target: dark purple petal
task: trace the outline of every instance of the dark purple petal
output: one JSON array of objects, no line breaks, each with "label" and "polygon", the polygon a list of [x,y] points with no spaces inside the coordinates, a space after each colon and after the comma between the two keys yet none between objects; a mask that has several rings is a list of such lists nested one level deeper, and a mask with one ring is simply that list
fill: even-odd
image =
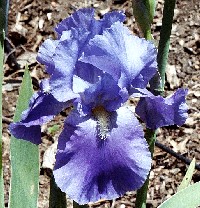
[{"label": "dark purple petal", "polygon": [[141,99],[138,104],[136,108],[136,112],[140,117],[146,124],[148,128],[152,129],[156,129],[163,126],[167,126],[176,124],[176,125],[180,126],[184,124],[188,116],[187,111],[188,110],[185,98],[187,94],[187,90],[183,89],[178,89],[172,96],[165,98],[164,98],[160,96],[153,96],[142,98]]},{"label": "dark purple petal", "polygon": [[148,82],[156,72],[157,68],[156,59],[156,50],[152,42],[150,42],[135,36],[131,35],[130,31],[119,22],[117,22],[111,26],[111,28],[104,30],[103,35],[97,35],[92,39],[90,40],[89,44],[85,47],[84,52],[80,60],[81,62],[89,63],[102,70],[112,75],[115,80],[119,80],[120,87],[130,87],[131,84],[134,87],[146,87]]},{"label": "dark purple petal", "polygon": [[103,106],[106,110],[110,111],[114,111],[122,105],[122,103],[127,102],[127,97],[125,97],[125,93],[121,94],[120,95],[120,90],[121,90],[116,81],[108,74],[103,74],[99,81],[94,84],[91,84],[84,92],[80,94],[81,102],[83,108],[85,107],[91,111],[94,107],[99,106]]},{"label": "dark purple petal", "polygon": [[71,102],[60,102],[56,100],[53,96],[53,95],[48,92],[49,88],[48,80],[44,80],[41,85],[42,90],[38,92],[33,95],[30,101],[29,108],[23,112],[21,117],[21,121],[14,123],[13,122],[10,126],[11,135],[12,134],[17,138],[27,140],[32,142],[38,144],[41,142],[40,134],[40,127],[42,124],[47,122],[53,119],[55,115],[59,113],[65,108],[69,107],[71,104]]},{"label": "dark purple petal", "polygon": [[76,66],[74,74],[75,74],[86,81],[90,83],[96,83],[99,79],[100,76],[102,76],[103,72],[97,68],[90,64],[85,63],[81,62],[77,62],[76,65]]},{"label": "dark purple petal", "polygon": [[41,127],[40,125],[30,126],[27,127],[26,124],[19,122],[15,123],[11,123],[9,127],[9,129],[11,133],[15,137],[19,139],[21,139],[32,142],[32,143],[37,144],[37,145],[41,143]]},{"label": "dark purple petal", "polygon": [[188,94],[188,90],[186,89],[178,89],[173,95],[168,98],[170,103],[173,105],[174,103],[174,123],[179,126],[183,125],[185,122],[188,116],[187,110],[188,112],[188,107],[186,103],[186,95]]},{"label": "dark purple petal", "polygon": [[148,149],[148,146],[144,137],[142,127],[131,111],[125,107],[121,107],[117,111],[110,114],[110,132],[105,139],[100,138],[98,134],[98,122],[92,117],[80,117],[80,115],[75,112],[73,113],[67,118],[64,129],[59,139],[58,148],[54,173],[55,181],[62,191],[67,193],[71,198],[80,204],[84,204],[102,199],[111,199],[116,198],[124,194],[125,192],[135,190],[142,186],[149,172],[151,165],[151,155]]}]

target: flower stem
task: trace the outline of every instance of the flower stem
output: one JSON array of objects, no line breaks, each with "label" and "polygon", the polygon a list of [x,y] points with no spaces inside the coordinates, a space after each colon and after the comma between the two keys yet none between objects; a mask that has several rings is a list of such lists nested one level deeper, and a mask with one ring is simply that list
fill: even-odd
[{"label": "flower stem", "polygon": [[[141,188],[137,191],[136,201],[136,205],[135,203],[136,208],[146,208],[146,201],[148,188],[149,182],[149,174],[145,182]],[[145,137],[148,143],[152,158],[153,158],[154,149],[156,138],[156,132],[155,130],[147,129],[145,135]]]},{"label": "flower stem", "polygon": [[[174,13],[175,4],[176,0],[165,0],[164,7],[162,23],[162,26],[160,35],[160,39],[158,49],[158,54],[157,59],[158,65],[158,69],[160,76],[156,75],[152,80],[150,83],[152,91],[157,95],[163,95],[165,83],[165,73],[169,50],[170,38],[171,32]],[[148,188],[149,180],[149,174],[147,178],[147,179],[143,186],[137,191],[136,204],[136,208],[146,208],[146,201]],[[156,138],[156,131],[151,130],[147,129],[145,136],[146,139],[149,145],[149,148],[152,156],[153,158],[154,149]],[[144,38],[149,39],[149,35]],[[161,81],[160,79],[161,76]]]},{"label": "flower stem", "polygon": [[53,174],[52,175],[50,183],[50,191],[49,204],[49,208],[67,208],[66,195],[66,194],[62,192],[55,182],[55,180]]},{"label": "flower stem", "polygon": [[80,205],[74,201],[73,202],[73,208],[88,208],[90,206],[86,205]]},{"label": "flower stem", "polygon": [[4,206],[4,188],[3,175],[2,158],[2,88],[3,74],[3,70],[4,52],[4,45],[5,33],[6,17],[5,13],[6,9],[6,1],[4,0],[0,0],[0,208],[3,208]]},{"label": "flower stem", "polygon": [[158,49],[158,54],[157,58],[158,66],[158,70],[161,78],[161,82],[159,81],[160,79],[158,76],[155,76],[153,81],[155,85],[153,90],[158,92],[155,94],[163,95],[165,83],[165,74],[168,57],[170,41],[170,37],[171,33],[174,11],[176,0],[165,0],[164,7],[162,23],[162,26],[160,34],[160,39]]}]

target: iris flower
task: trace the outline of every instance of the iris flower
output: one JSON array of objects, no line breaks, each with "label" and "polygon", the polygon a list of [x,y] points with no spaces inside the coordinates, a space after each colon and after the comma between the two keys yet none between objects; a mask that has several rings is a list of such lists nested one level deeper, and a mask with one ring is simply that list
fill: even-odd
[{"label": "iris flower", "polygon": [[41,82],[41,90],[33,95],[28,109],[22,114],[21,121],[11,124],[10,129],[14,136],[37,144],[41,143],[40,126],[51,119],[66,107],[73,106],[72,110],[65,121],[64,127],[59,137],[54,172],[55,181],[62,191],[67,193],[71,198],[80,204],[97,201],[102,198],[107,199],[116,198],[130,191],[139,189],[145,181],[151,166],[151,156],[144,136],[143,129],[136,116],[126,103],[130,96],[141,97],[136,109],[136,114],[146,123],[147,127],[152,129],[173,124],[182,125],[187,117],[187,106],[185,102],[186,90],[180,89],[170,97],[164,98],[151,94],[146,88],[147,84],[157,71],[156,56],[157,51],[151,42],[133,35],[123,24],[125,17],[122,12],[113,12],[105,14],[101,20],[94,19],[94,9],[80,9],[56,26],[57,40],[47,39],[39,49],[37,60],[45,66],[50,78]]}]

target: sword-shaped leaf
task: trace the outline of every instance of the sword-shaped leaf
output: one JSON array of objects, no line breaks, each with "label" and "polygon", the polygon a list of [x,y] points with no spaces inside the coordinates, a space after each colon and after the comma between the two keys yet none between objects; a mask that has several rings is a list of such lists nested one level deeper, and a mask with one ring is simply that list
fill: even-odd
[{"label": "sword-shaped leaf", "polygon": [[[11,150],[11,182],[10,189],[9,208],[36,208],[37,206],[38,193],[39,175],[39,151],[37,146],[27,141],[22,140],[11,137],[10,152]],[[22,112],[28,107],[29,101],[33,93],[32,83],[30,75],[27,67],[26,67],[21,87],[18,100],[15,114],[14,118],[14,122],[19,121]]]}]

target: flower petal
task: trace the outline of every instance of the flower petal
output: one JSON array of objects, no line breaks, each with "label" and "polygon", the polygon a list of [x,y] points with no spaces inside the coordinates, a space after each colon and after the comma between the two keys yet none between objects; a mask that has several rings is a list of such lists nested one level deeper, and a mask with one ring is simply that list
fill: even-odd
[{"label": "flower petal", "polygon": [[121,11],[114,11],[104,14],[103,19],[100,20],[100,21],[102,24],[102,29],[103,27],[102,31],[107,28],[110,28],[112,25],[113,24],[116,22],[124,22],[126,18],[125,14]]},{"label": "flower petal", "polygon": [[55,115],[56,115],[60,112],[65,108],[69,107],[71,104],[71,102],[60,102],[55,99],[52,95],[44,90],[48,90],[48,86],[47,80],[44,80],[41,86],[42,86],[42,90],[38,92],[33,95],[30,101],[29,108],[23,112],[21,117],[21,121],[14,123],[13,122],[10,126],[10,130],[13,135],[17,138],[27,140],[32,142],[33,143],[37,144],[41,143],[41,138],[40,127],[42,124],[47,122],[53,119]]},{"label": "flower petal", "polygon": [[146,87],[148,82],[156,72],[157,68],[156,59],[156,50],[152,42],[150,42],[132,35],[131,35],[130,31],[119,22],[117,22],[111,26],[111,28],[104,30],[103,35],[96,35],[89,43],[85,48],[82,56],[80,59],[81,62],[89,63],[106,72],[112,75],[115,80],[119,80],[120,87],[130,87],[131,84],[134,87]]},{"label": "flower petal", "polygon": [[[102,74],[100,70],[93,66],[88,64],[78,62],[78,59],[82,53],[82,49],[89,41],[92,38],[97,34],[102,33],[105,28],[109,27],[116,21],[124,21],[125,15],[121,12],[112,12],[105,15],[103,19],[97,21],[94,17],[94,9],[89,8],[85,8],[79,10],[61,22],[55,29],[58,34],[58,40],[53,40],[49,39],[44,42],[40,48],[37,59],[40,62],[46,65],[47,72],[51,75],[50,79],[51,91],[52,95],[60,102],[65,102],[76,97],[75,93],[73,93],[72,88],[72,82],[74,74],[82,78],[86,81],[93,83],[98,80],[98,76]],[[92,69],[89,71],[85,69]]]},{"label": "flower petal", "polygon": [[90,83],[94,83],[93,84],[97,82],[98,81],[100,76],[102,76],[103,72],[97,68],[90,64],[85,63],[81,62],[78,61],[76,64],[75,72],[74,72],[77,76],[86,81]]},{"label": "flower petal", "polygon": [[29,126],[27,128],[26,123],[18,122],[15,123],[11,123],[9,127],[9,131],[10,130],[12,135],[16,138],[21,139],[32,142],[32,143],[37,144],[37,145],[41,143],[41,125]]},{"label": "flower petal", "polygon": [[55,50],[55,52],[53,56],[53,60],[55,65],[55,70],[50,79],[51,92],[52,94],[58,101],[63,102],[76,98],[77,96],[72,90],[73,72],[77,61],[78,53],[78,44],[77,40],[73,37],[73,33],[70,38],[63,41],[60,41],[58,45]]},{"label": "flower petal", "polygon": [[65,19],[59,23],[55,29],[59,37],[61,36],[63,31],[71,30],[73,28],[77,30],[79,30],[81,36],[81,31],[83,36],[84,32],[85,33],[89,32],[92,28],[92,25],[96,23],[98,21],[94,19],[94,9],[90,8],[84,8],[82,9],[81,9],[72,14],[70,17]]},{"label": "flower petal", "polygon": [[99,79],[99,81],[94,84],[91,84],[89,88],[88,88],[82,93],[80,95],[82,107],[84,107],[84,106],[89,109],[89,111],[95,107],[99,106],[103,106],[107,111],[114,111],[122,105],[122,103],[126,102],[125,97],[126,96],[122,97],[121,98],[120,89],[117,83],[109,74],[105,73]]},{"label": "flower petal", "polygon": [[54,68],[54,63],[52,58],[54,53],[55,53],[56,46],[57,46],[59,42],[58,40],[54,40],[48,39],[44,41],[44,43],[40,46],[37,57],[37,61],[38,61],[46,66],[46,69],[49,74],[52,74],[52,72]]},{"label": "flower petal", "polygon": [[142,186],[149,172],[151,164],[151,155],[148,149],[148,146],[144,137],[142,128],[135,116],[125,107],[121,107],[116,112],[111,114],[110,120],[112,128],[106,139],[102,139],[98,136],[97,129],[97,121],[92,117],[80,117],[79,113],[73,112],[66,120],[65,127],[59,139],[54,175],[57,185],[74,200],[81,204],[83,204],[96,201],[102,198],[107,199],[112,199],[121,196],[127,191],[136,190]]},{"label": "flower petal", "polygon": [[176,125],[180,126],[184,124],[186,120],[188,115],[187,112],[188,109],[186,104],[185,97],[187,94],[187,90],[183,89],[178,89],[172,96],[165,98],[164,98],[160,96],[153,96],[142,98],[141,99],[138,104],[136,108],[136,112],[140,117],[146,124],[148,128],[153,129],[159,128],[159,127],[172,125],[176,124]]},{"label": "flower petal", "polygon": [[[55,29],[59,37],[62,35],[63,31],[71,30],[72,28],[79,32],[79,41],[83,43],[87,39],[93,38],[95,34],[101,34],[105,28],[110,28],[112,24],[119,21],[120,22],[124,22],[125,18],[126,18],[124,13],[120,11],[119,12],[115,11],[111,12],[105,14],[101,20],[97,20],[93,17],[95,12],[93,8],[83,8],[81,9],[80,9],[74,13],[69,17],[60,22]],[[87,36],[88,34],[89,38],[85,38],[87,33]]]}]

